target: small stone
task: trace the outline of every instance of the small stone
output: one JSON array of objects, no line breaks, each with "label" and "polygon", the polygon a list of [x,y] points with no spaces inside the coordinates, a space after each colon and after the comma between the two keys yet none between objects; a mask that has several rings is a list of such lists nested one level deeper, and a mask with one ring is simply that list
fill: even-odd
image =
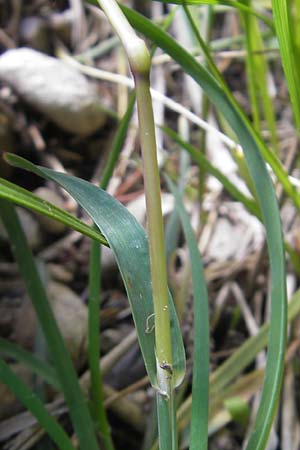
[{"label": "small stone", "polygon": [[[87,324],[88,318],[87,309],[77,294],[69,288],[61,283],[50,281],[47,287],[48,298],[51,305],[59,328],[65,341],[66,346],[70,353],[73,361],[76,367],[81,367],[86,358],[87,340]],[[15,330],[14,335],[14,339],[16,343],[32,351],[34,347],[37,320],[34,310],[30,301],[26,299],[18,311],[14,326]],[[26,322],[26,327],[23,326]]]},{"label": "small stone", "polygon": [[10,86],[29,104],[41,112],[63,129],[72,133],[80,135],[90,135],[105,124],[106,118],[105,108],[100,100],[95,85],[91,82],[75,68],[62,61],[26,47],[6,51],[0,58],[0,79]]}]

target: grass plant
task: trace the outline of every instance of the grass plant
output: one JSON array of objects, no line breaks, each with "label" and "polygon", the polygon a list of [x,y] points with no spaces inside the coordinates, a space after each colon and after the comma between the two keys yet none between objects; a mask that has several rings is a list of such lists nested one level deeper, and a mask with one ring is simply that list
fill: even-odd
[{"label": "grass plant", "polygon": [[[87,213],[94,222],[91,226],[7,180],[0,179],[0,215],[9,236],[13,253],[33,304],[50,353],[50,361],[46,362],[0,338],[0,377],[34,416],[60,450],[71,450],[77,447],[58,420],[53,418],[41,401],[12,370],[4,359],[5,355],[23,363],[64,397],[71,422],[81,450],[107,449],[114,450],[115,446],[104,404],[104,386],[99,365],[100,353],[99,330],[101,255],[100,245],[109,246],[113,251],[128,297],[141,351],[149,380],[156,393],[158,441],[147,441],[147,449],[177,450],[182,442],[192,450],[207,450],[209,434],[221,427],[232,417],[240,417],[243,424],[247,422],[249,410],[248,402],[262,381],[262,394],[254,423],[245,450],[262,450],[266,447],[280,398],[287,342],[287,326],[300,312],[299,291],[295,292],[288,306],[286,290],[286,256],[280,214],[280,207],[275,188],[279,187],[298,213],[300,206],[299,186],[281,162],[280,145],[267,79],[271,66],[265,53],[267,39],[271,36],[277,39],[296,129],[295,136],[299,139],[300,109],[299,72],[297,68],[300,44],[297,22],[300,15],[299,0],[293,0],[291,9],[287,0],[271,0],[273,17],[250,0],[186,0],[160,1],[167,5],[179,5],[185,16],[204,63],[198,61],[194,53],[182,47],[164,28],[115,0],[90,0],[86,2],[102,9],[124,48],[134,81],[134,91],[131,95],[127,111],[120,121],[99,186],[69,175],[38,166],[14,154],[6,154],[6,160],[12,165],[33,173],[64,188]],[[231,151],[237,142],[240,172],[250,192],[245,194],[201,152],[206,140],[201,136],[199,149],[173,130],[161,124],[163,133],[189,155],[203,172],[216,178],[230,197],[241,204],[264,225],[269,259],[271,309],[269,321],[263,325],[257,335],[251,337],[213,372],[209,374],[209,306],[204,267],[198,248],[198,241],[183,203],[185,179],[181,169],[177,188],[169,176],[164,176],[168,189],[175,197],[175,213],[167,228],[170,236],[177,237],[179,221],[189,250],[193,291],[194,326],[193,375],[191,395],[176,395],[185,375],[186,365],[182,334],[168,284],[167,265],[174,243],[167,240],[167,256],[161,201],[161,176],[157,160],[157,148],[150,86],[151,54],[140,34],[158,47],[198,84],[205,95],[205,117],[213,105],[226,121],[226,141]],[[13,204],[22,206],[61,222],[91,239],[89,286],[88,358],[90,371],[89,401],[85,396],[56,322],[34,260]],[[243,24],[244,35],[232,41],[245,46],[245,54],[249,99],[252,114],[249,118],[238,103],[214,59],[207,33],[204,39],[190,8],[191,4],[199,8],[208,4],[211,28],[217,7],[238,12]],[[105,191],[112,176],[127,134],[136,101],[137,106],[147,214],[147,233],[126,208]],[[240,375],[266,346],[267,350],[266,368]],[[200,183],[200,201],[205,194],[205,178]],[[177,9],[173,9],[166,21],[168,26],[176,14]],[[186,171],[191,163],[188,157],[181,163]],[[266,127],[269,138],[265,140],[263,131]],[[92,76],[94,72],[77,64]],[[113,37],[113,47],[118,44]],[[218,426],[215,419],[221,417]],[[292,248],[290,254],[296,257]]]}]

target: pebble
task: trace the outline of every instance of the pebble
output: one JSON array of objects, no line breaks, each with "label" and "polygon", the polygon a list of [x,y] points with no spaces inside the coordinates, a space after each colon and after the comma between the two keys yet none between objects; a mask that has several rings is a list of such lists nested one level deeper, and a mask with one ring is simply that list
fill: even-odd
[{"label": "pebble", "polygon": [[106,121],[106,115],[95,85],[75,68],[62,61],[32,49],[25,47],[6,51],[0,58],[0,80],[6,83],[20,95],[22,99],[45,115],[63,129],[72,133],[83,136],[91,134],[103,126]]},{"label": "pebble", "polygon": [[[62,334],[75,366],[79,368],[85,361],[87,356],[86,352],[87,346],[87,325],[88,317],[87,308],[78,295],[67,286],[61,283],[50,281],[47,287],[48,298],[51,305],[59,328]],[[17,314],[15,325],[14,339],[16,343],[32,351],[34,347],[34,343],[36,332],[36,316],[31,303],[27,298],[20,308]],[[26,322],[26,327],[23,326]]]}]

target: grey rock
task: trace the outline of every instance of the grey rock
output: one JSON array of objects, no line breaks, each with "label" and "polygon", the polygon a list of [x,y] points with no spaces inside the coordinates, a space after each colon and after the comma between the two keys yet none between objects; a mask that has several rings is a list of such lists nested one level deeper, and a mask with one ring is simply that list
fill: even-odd
[{"label": "grey rock", "polygon": [[65,130],[80,135],[90,135],[103,125],[106,120],[106,114],[94,84],[90,81],[75,68],[62,61],[39,52],[28,48],[20,48],[6,51],[0,58],[0,79],[10,86],[29,104],[34,107],[48,117],[60,127]]}]

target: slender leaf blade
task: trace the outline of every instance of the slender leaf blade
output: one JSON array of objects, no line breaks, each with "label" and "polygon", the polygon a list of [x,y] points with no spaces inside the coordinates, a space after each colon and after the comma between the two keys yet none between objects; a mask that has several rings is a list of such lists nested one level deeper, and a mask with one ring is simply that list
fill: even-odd
[{"label": "slender leaf blade", "polygon": [[8,341],[0,336],[0,354],[8,356],[13,359],[24,364],[36,374],[49,384],[53,386],[56,390],[61,390],[61,386],[56,373],[55,369],[50,365],[36,356],[13,343]]},{"label": "slender leaf blade", "polygon": [[256,202],[252,199],[243,194],[230,180],[205,157],[205,155],[190,144],[182,139],[175,131],[169,128],[165,127],[161,127],[164,133],[166,134],[189,153],[194,161],[208,173],[216,178],[223,186],[232,197],[236,200],[240,202],[253,214],[258,217],[260,217],[260,212]]},{"label": "slender leaf blade", "polygon": [[34,392],[31,391],[21,378],[16,375],[4,361],[0,357],[0,380],[7,385],[16,396],[37,419],[38,421],[61,450],[75,450],[75,448],[72,444],[69,438],[63,429],[47,410]]},{"label": "slender leaf blade", "polygon": [[208,424],[209,402],[209,350],[210,346],[209,337],[209,315],[208,296],[206,286],[204,268],[198,248],[198,244],[189,221],[188,215],[183,205],[179,192],[169,178],[167,178],[168,187],[174,196],[176,201],[176,209],[180,217],[190,255],[192,274],[194,305],[194,338],[193,361],[192,400],[192,412],[190,432],[190,450],[207,450],[208,442]]},{"label": "slender leaf blade", "polygon": [[75,230],[97,241],[103,245],[108,245],[105,239],[98,230],[94,229],[62,209],[42,199],[28,191],[0,177],[0,198],[2,198],[23,207],[28,208],[36,212],[44,215],[58,221]]},{"label": "slender leaf blade", "polygon": [[[100,309],[101,273],[101,248],[97,241],[92,241],[89,264],[89,289],[88,312],[88,357],[91,376],[91,407],[95,420],[99,427],[106,450],[114,450],[111,432],[104,405],[103,396],[102,378],[99,364],[100,350],[99,330],[100,328],[100,317],[99,313]],[[111,147],[101,180],[101,187],[106,190],[124,143],[134,108],[135,100],[135,93],[131,93],[129,104],[126,112],[119,125]]]},{"label": "slender leaf blade", "polygon": [[170,0],[172,1],[166,0],[155,0],[164,3],[169,3],[180,5],[221,5],[229,7],[236,8],[246,13],[251,14],[262,20],[268,26],[273,29],[274,27],[273,21],[263,14],[254,8],[250,6],[246,5],[241,2],[237,0]]},{"label": "slender leaf blade", "polygon": [[64,342],[48,300],[47,295],[38,273],[31,250],[28,245],[24,232],[20,224],[19,219],[12,204],[6,200],[0,199],[0,213],[11,243],[11,247],[19,267],[20,272],[25,282],[28,293],[30,296],[41,327],[51,356],[54,362],[73,424],[82,448],[82,450],[97,450],[97,444],[92,421],[84,398],[82,393],[72,361]]},{"label": "slender leaf blade", "polygon": [[[70,193],[77,202],[83,207],[103,233],[115,255],[127,292],[147,372],[152,385],[157,387],[156,376],[155,340],[152,326],[153,320],[153,309],[149,259],[148,244],[145,231],[125,207],[103,190],[81,179],[34,165],[28,161],[15,155],[7,154],[7,160],[13,165],[33,172],[38,175],[56,182]],[[169,294],[171,321],[174,377],[176,387],[180,384],[184,376],[185,368],[185,354],[180,330],[171,295]]]},{"label": "slender leaf blade", "polygon": [[300,119],[300,86],[299,63],[295,58],[296,53],[293,41],[292,32],[292,28],[289,16],[289,12],[291,0],[272,0],[272,6],[276,31],[278,41],[282,60],[283,67],[287,82],[296,126],[299,133]]}]

